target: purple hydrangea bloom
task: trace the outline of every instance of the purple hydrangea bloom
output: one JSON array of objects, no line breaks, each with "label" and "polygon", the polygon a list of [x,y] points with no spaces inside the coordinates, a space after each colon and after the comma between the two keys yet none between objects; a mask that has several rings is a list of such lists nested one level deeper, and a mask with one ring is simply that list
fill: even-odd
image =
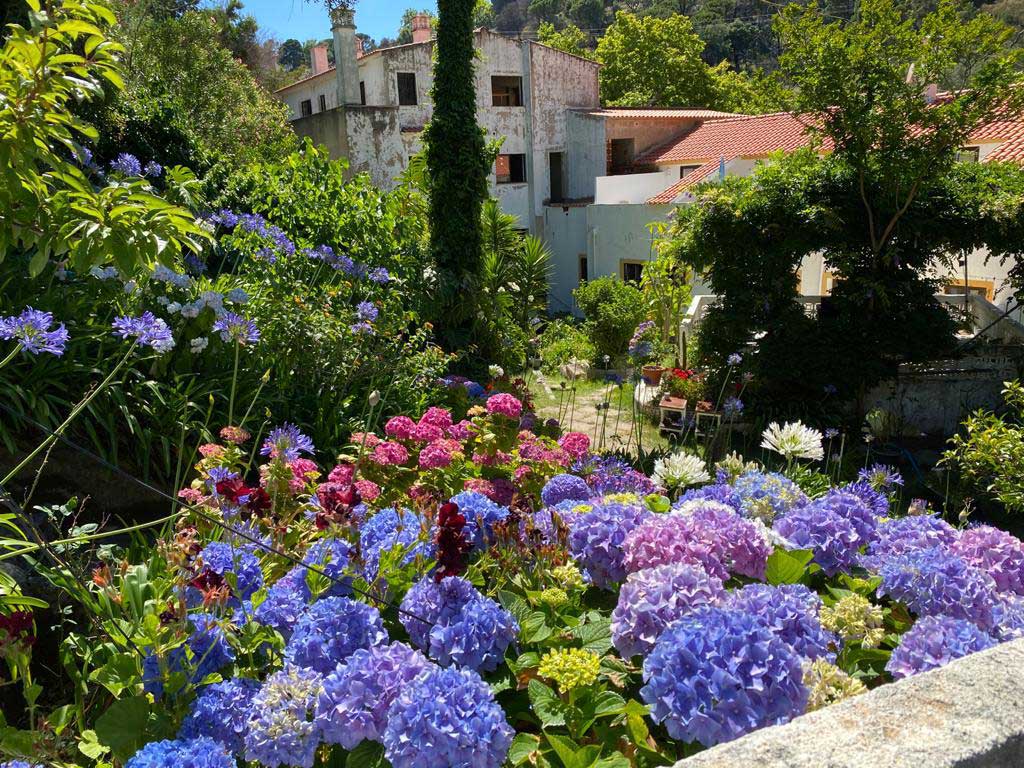
[{"label": "purple hydrangea bloom", "polygon": [[665,725],[670,735],[677,740],[710,746],[733,739],[762,727],[784,723],[803,712],[806,706],[808,693],[802,682],[802,658],[783,640],[762,624],[756,616],[740,611],[704,606],[677,621],[662,634],[643,666],[642,699],[650,706],[652,719]]},{"label": "purple hydrangea bloom", "polygon": [[476,491],[464,491],[451,498],[451,502],[457,505],[461,514],[466,518],[466,524],[464,530],[467,538],[476,549],[484,549],[495,540],[494,525],[507,519],[510,513],[508,508],[499,505],[483,494]]},{"label": "purple hydrangea bloom", "polygon": [[877,518],[887,517],[890,512],[889,496],[884,492],[876,489],[867,481],[858,481],[841,487],[838,491],[853,495],[861,499]]},{"label": "purple hydrangea bloom", "polygon": [[[688,502],[700,500],[713,501],[731,507],[737,511],[742,512],[741,499],[737,496],[732,487],[719,478],[719,482],[701,487],[689,489],[679,496],[676,507]],[[725,470],[719,469],[717,474],[726,475]]]},{"label": "purple hydrangea bloom", "polygon": [[941,615],[970,620],[986,631],[994,626],[993,606],[998,600],[995,583],[987,573],[967,563],[964,559],[941,548],[935,548],[910,551],[887,560],[878,571],[882,580],[878,590],[878,596],[888,595],[891,599],[901,601],[918,616]]},{"label": "purple hydrangea bloom", "polygon": [[[583,513],[575,510],[582,504],[578,501],[571,500],[561,502],[553,506],[544,508],[532,514],[531,520],[533,527],[540,535],[543,542],[548,543],[554,543],[556,535],[553,515],[570,531],[574,523]],[[525,532],[526,521],[524,520],[521,526]]]},{"label": "purple hydrangea bloom", "polygon": [[724,580],[729,577],[725,563],[726,557],[723,539],[712,531],[706,529],[690,515],[678,514],[650,515],[632,530],[622,544],[624,569],[626,573],[634,573],[641,570],[671,563],[686,563],[700,567],[710,574]]},{"label": "purple hydrangea bloom", "polygon": [[201,681],[208,675],[216,672],[235,660],[235,652],[228,642],[223,629],[216,616],[205,613],[196,613],[188,616],[193,628],[188,644],[193,656],[195,671],[193,679],[197,682]]},{"label": "purple hydrangea bloom", "polygon": [[44,768],[40,764],[30,763],[20,760],[13,760],[0,763],[0,768]]},{"label": "purple hydrangea bloom", "polygon": [[1024,598],[1014,594],[1002,593],[993,608],[994,635],[1002,642],[1024,637]]},{"label": "purple hydrangea bloom", "polygon": [[638,655],[647,655],[653,648],[659,636],[670,624],[700,606],[715,603],[722,599],[725,593],[720,579],[707,573],[703,568],[687,563],[673,563],[639,571],[630,575],[621,588],[617,605],[611,617],[611,627],[613,644],[623,658],[628,659]]},{"label": "purple hydrangea bloom", "polygon": [[323,685],[321,675],[310,669],[288,667],[268,677],[252,701],[252,714],[245,737],[246,759],[270,768],[293,766],[312,768],[320,738],[320,728],[314,719],[317,701]]},{"label": "purple hydrangea bloom", "polygon": [[380,742],[386,726],[388,710],[401,691],[411,684],[421,672],[434,666],[418,651],[402,643],[393,644],[358,650],[324,679],[324,686],[317,703],[317,720],[326,743],[339,744],[350,751],[364,740]]},{"label": "purple hydrangea bloom", "polygon": [[258,328],[253,320],[248,320],[232,312],[224,312],[215,322],[212,328],[213,332],[219,332],[223,341],[246,346],[259,342],[261,336]]},{"label": "purple hydrangea bloom", "polygon": [[740,512],[748,517],[757,518],[769,524],[775,517],[783,515],[807,502],[807,497],[795,483],[779,473],[768,473],[752,470],[741,474],[733,483],[733,493]]},{"label": "purple hydrangea bloom", "polygon": [[860,537],[854,523],[847,517],[834,510],[831,506],[818,501],[791,511],[773,523],[773,530],[797,548],[812,550],[816,562],[829,577],[843,571],[849,571],[857,562]]},{"label": "purple hydrangea bloom", "polygon": [[[237,606],[239,601],[249,599],[263,584],[263,576],[258,559],[249,549],[221,542],[212,542],[203,549],[198,557],[202,564],[204,572],[209,572],[224,578],[231,587],[231,599],[229,604]],[[193,587],[189,587],[187,594],[189,606],[193,607],[201,602],[201,594]]]},{"label": "purple hydrangea bloom", "polygon": [[152,312],[146,311],[141,316],[134,318],[127,316],[116,318],[113,324],[114,333],[122,339],[135,338],[137,343],[142,346],[148,346],[161,353],[171,350],[175,344],[171,331],[165,321],[154,316]]},{"label": "purple hydrangea bloom", "polygon": [[623,460],[615,457],[588,456],[575,462],[571,468],[572,473],[584,477],[596,496],[619,493],[633,493],[643,496],[658,492],[658,486],[646,476],[635,470]]},{"label": "purple hydrangea bloom", "polygon": [[989,525],[978,525],[961,532],[959,538],[950,545],[951,551],[963,557],[968,563],[985,571],[992,577],[1000,591],[1024,595],[1024,542],[1011,534]]},{"label": "purple hydrangea bloom", "polygon": [[554,506],[565,501],[584,501],[590,498],[591,494],[590,488],[585,480],[575,475],[567,474],[558,474],[546,483],[541,493],[541,498],[545,506]]},{"label": "purple hydrangea bloom", "polygon": [[879,525],[866,554],[861,560],[868,569],[876,570],[888,560],[912,551],[934,548],[948,549],[955,542],[959,535],[956,529],[937,517],[926,515],[919,515],[889,520]]},{"label": "purple hydrangea bloom", "polygon": [[53,327],[54,321],[52,314],[28,307],[19,315],[0,319],[0,340],[14,340],[22,349],[33,355],[47,353],[58,357],[63,355],[69,336],[63,323]]},{"label": "purple hydrangea bloom", "polygon": [[764,580],[767,561],[773,550],[757,524],[744,518],[724,504],[709,501],[685,506],[686,512],[707,538],[715,539],[722,544],[722,561],[730,573],[760,580]]},{"label": "purple hydrangea bloom", "polygon": [[312,455],[315,451],[312,440],[301,432],[295,425],[286,423],[280,427],[276,428],[270,432],[261,449],[261,455],[290,462],[295,461],[303,453]]},{"label": "purple hydrangea bloom", "polygon": [[242,753],[253,699],[261,687],[258,681],[245,678],[233,678],[204,687],[193,702],[190,712],[183,722],[178,735],[179,739],[191,739],[207,737],[219,742],[231,753]]},{"label": "purple hydrangea bloom", "polygon": [[446,577],[439,583],[429,575],[412,587],[402,601],[400,618],[409,633],[411,641],[444,667],[454,665],[487,672],[494,670],[502,663],[505,651],[517,636],[519,628],[514,618],[497,603],[479,592],[467,581],[458,577]]},{"label": "purple hydrangea bloom", "polygon": [[925,616],[920,619],[902,636],[899,646],[894,650],[886,668],[897,680],[902,678],[941,667],[953,660],[995,646],[997,641],[968,620],[946,616]]},{"label": "purple hydrangea bloom", "polygon": [[368,648],[388,640],[379,612],[374,607],[342,597],[328,597],[316,602],[301,615],[284,650],[284,659],[295,666],[313,669],[323,674],[331,672],[339,663],[361,648]]},{"label": "purple hydrangea bloom", "polygon": [[129,153],[121,153],[110,165],[110,171],[129,177],[136,177],[144,175],[141,163],[138,158]]},{"label": "purple hydrangea bloom", "polygon": [[623,582],[627,574],[623,546],[629,534],[651,516],[650,512],[638,505],[610,503],[595,506],[592,510],[577,518],[572,527],[569,544],[571,554],[588,572],[594,585],[600,588],[608,588],[611,584]]},{"label": "purple hydrangea bloom", "polygon": [[727,607],[745,612],[756,617],[761,625],[769,629],[788,644],[799,656],[813,660],[821,658],[834,662],[841,641],[837,636],[822,627],[819,617],[822,602],[819,596],[804,585],[792,584],[773,586],[762,584],[749,584],[735,592],[730,593],[726,602]]},{"label": "purple hydrangea bloom", "polygon": [[859,496],[841,489],[829,491],[822,499],[810,503],[819,504],[827,507],[833,512],[846,519],[851,523],[857,533],[857,547],[865,546],[873,540],[878,524],[878,519],[874,512],[864,500]]},{"label": "purple hydrangea bloom", "polygon": [[306,609],[311,595],[303,574],[296,569],[293,569],[269,588],[265,599],[255,609],[252,613],[253,618],[258,622],[271,627],[278,631],[286,640],[290,638],[295,625]]},{"label": "purple hydrangea bloom", "polygon": [[421,515],[406,508],[400,512],[393,508],[388,508],[379,511],[362,523],[360,530],[360,549],[364,562],[364,574],[372,580],[377,575],[381,555],[399,546],[407,551],[403,558],[403,564],[410,563],[418,556],[428,559],[433,558],[434,548],[432,541],[425,540],[425,521]]},{"label": "purple hydrangea bloom", "polygon": [[209,738],[152,742],[146,745],[127,761],[125,768],[201,768],[236,768],[236,761],[228,754],[223,745]]},{"label": "purple hydrangea bloom", "polygon": [[404,688],[389,710],[383,740],[386,757],[394,768],[450,768],[456,766],[479,768],[501,768],[513,740],[514,732],[507,722],[502,708],[496,702],[489,686],[471,669],[429,669],[421,674],[413,684]]}]

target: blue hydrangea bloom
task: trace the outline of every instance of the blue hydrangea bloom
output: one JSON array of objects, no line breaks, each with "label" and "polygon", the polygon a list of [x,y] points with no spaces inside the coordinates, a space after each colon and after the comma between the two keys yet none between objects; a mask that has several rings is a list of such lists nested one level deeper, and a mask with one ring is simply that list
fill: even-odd
[{"label": "blue hydrangea bloom", "polygon": [[287,640],[291,635],[295,625],[306,609],[310,598],[310,592],[303,575],[299,570],[293,569],[268,589],[266,597],[253,611],[246,611],[258,622],[274,628]]},{"label": "blue hydrangea bloom", "polygon": [[[542,543],[555,543],[556,534],[553,515],[557,516],[561,523],[567,530],[571,530],[573,523],[584,511],[588,511],[590,507],[584,502],[569,500],[534,512],[530,519],[534,530],[539,533]],[[522,535],[526,535],[526,519],[522,519],[521,528]]]},{"label": "blue hydrangea bloom", "polygon": [[402,601],[400,618],[414,644],[443,666],[456,665],[486,672],[495,670],[503,661],[505,651],[518,635],[519,627],[513,616],[494,601],[480,593],[467,580],[457,577],[445,577],[439,584],[429,575],[412,587]]},{"label": "blue hydrangea bloom", "polygon": [[753,615],[760,623],[786,642],[800,656],[813,660],[822,658],[834,663],[841,641],[837,636],[822,627],[819,617],[822,602],[819,596],[804,585],[794,584],[771,586],[764,584],[750,584],[730,594],[726,602],[727,607]]},{"label": "blue hydrangea bloom", "polygon": [[620,493],[633,493],[644,496],[658,492],[658,486],[646,476],[635,470],[623,460],[612,456],[589,456],[574,463],[570,470],[575,474],[584,476],[594,495],[599,496]]},{"label": "blue hydrangea bloom", "polygon": [[360,648],[367,648],[389,640],[379,613],[374,607],[342,597],[329,597],[318,601],[308,608],[299,619],[284,651],[285,661],[300,667],[312,668],[323,675],[334,670],[338,664]]},{"label": "blue hydrangea bloom", "polygon": [[[204,571],[208,571],[223,577],[230,585],[232,577],[234,581],[232,587],[229,605],[237,606],[240,601],[249,599],[263,585],[263,576],[258,559],[249,549],[222,542],[212,542],[203,549],[198,557],[202,563]],[[189,607],[195,607],[203,601],[199,590],[189,587],[187,595]]]},{"label": "blue hydrangea bloom", "polygon": [[199,681],[234,661],[235,654],[226,637],[223,629],[216,616],[204,613],[197,613],[189,616],[193,631],[188,642],[189,647],[192,652],[195,671],[194,680]]},{"label": "blue hydrangea bloom", "polygon": [[43,768],[41,765],[33,763],[31,764],[25,761],[19,760],[12,761],[8,761],[0,764],[0,768]]},{"label": "blue hydrangea bloom", "polygon": [[628,534],[650,516],[650,512],[641,506],[613,503],[605,503],[596,506],[589,512],[579,517],[573,524],[570,539],[570,550],[573,558],[586,568],[595,586],[605,588],[614,583],[621,583],[626,577],[623,544]]},{"label": "blue hydrangea bloom", "polygon": [[591,497],[591,490],[584,479],[575,475],[567,474],[561,474],[551,478],[541,491],[541,498],[545,506],[553,506],[566,501],[583,501]]},{"label": "blue hydrangea bloom", "polygon": [[324,686],[317,703],[317,720],[326,742],[339,745],[351,750],[364,740],[380,742],[386,726],[388,710],[401,691],[413,682],[420,673],[433,665],[418,651],[401,642],[358,650],[324,679]]},{"label": "blue hydrangea bloom", "polygon": [[860,538],[854,523],[822,501],[817,501],[791,511],[775,521],[773,530],[797,548],[812,550],[816,562],[829,577],[843,571],[849,571],[858,561],[858,549]]},{"label": "blue hydrangea bloom", "polygon": [[209,738],[198,738],[189,740],[163,741],[148,743],[124,764],[126,768],[236,768],[236,761],[226,751],[223,745]]},{"label": "blue hydrangea bloom", "polygon": [[[312,566],[314,576],[322,578],[325,573],[329,579],[325,591],[319,596],[326,597],[351,595],[351,577],[346,573],[349,563],[352,548],[350,544],[342,539],[331,538],[319,540],[312,545],[302,558],[305,566]],[[296,577],[306,581],[310,568],[302,566],[295,566]]]},{"label": "blue hydrangea bloom", "polygon": [[875,536],[862,560],[863,565],[873,570],[877,570],[889,559],[913,551],[934,548],[946,549],[959,537],[957,530],[940,518],[930,515],[916,515],[886,521],[878,526]]},{"label": "blue hydrangea bloom", "polygon": [[733,484],[733,490],[739,511],[746,516],[759,519],[770,524],[775,517],[784,515],[807,502],[807,497],[797,485],[780,473],[766,473],[755,470],[751,470],[740,475]]},{"label": "blue hydrangea bloom", "polygon": [[705,606],[675,622],[661,636],[644,663],[641,697],[651,708],[651,719],[664,724],[672,738],[710,746],[733,739],[759,728],[786,722],[804,711],[809,693],[802,682],[803,673],[801,657],[783,640],[763,625],[756,616],[741,611]]},{"label": "blue hydrangea bloom", "polygon": [[881,577],[878,596],[888,595],[891,599],[901,601],[918,616],[942,615],[969,620],[987,631],[994,627],[993,607],[998,600],[995,582],[988,574],[969,564],[962,558],[951,554],[938,546],[930,549],[911,551],[888,559],[878,572]]},{"label": "blue hydrangea bloom", "polygon": [[698,566],[685,563],[672,563],[638,571],[629,576],[620,591],[617,605],[611,617],[611,628],[613,644],[623,658],[627,659],[650,652],[663,631],[673,622],[700,606],[719,602],[725,594],[721,580]]},{"label": "blue hydrangea bloom", "polygon": [[193,702],[190,712],[183,722],[178,735],[179,739],[191,739],[207,737],[220,742],[230,753],[241,753],[251,711],[253,699],[260,688],[259,682],[245,678],[232,678],[203,688]]},{"label": "blue hydrangea bloom", "polygon": [[860,496],[850,492],[846,489],[835,489],[830,491],[821,499],[811,503],[825,506],[838,515],[847,519],[853,526],[857,533],[857,548],[865,546],[873,540],[878,524],[878,518],[875,512]]},{"label": "blue hydrangea bloom", "polygon": [[925,616],[917,621],[901,638],[899,646],[894,650],[886,668],[897,680],[905,677],[941,667],[955,659],[995,646],[998,641],[968,620],[946,616]]},{"label": "blue hydrangea bloom", "polygon": [[494,541],[494,525],[505,520],[511,514],[507,507],[500,506],[483,494],[476,491],[465,491],[451,498],[451,502],[455,503],[466,520],[464,531],[467,538],[476,549],[484,549]]},{"label": "blue hydrangea bloom", "polygon": [[855,495],[863,501],[877,518],[886,517],[890,514],[889,499],[885,493],[875,488],[869,483],[865,481],[859,481],[844,486],[838,490],[842,492]]},{"label": "blue hydrangea bloom", "polygon": [[998,601],[993,607],[994,635],[1002,642],[1024,637],[1024,597],[1013,595],[1001,594]]},{"label": "blue hydrangea bloom", "polygon": [[403,559],[404,564],[411,562],[418,556],[430,560],[434,553],[434,547],[431,541],[426,540],[425,528],[426,524],[422,516],[415,512],[407,509],[399,511],[390,507],[379,511],[363,522],[360,528],[360,548],[364,563],[364,573],[369,580],[375,578],[378,571],[381,554],[399,546],[408,551]]},{"label": "blue hydrangea bloom", "polygon": [[731,485],[721,481],[714,484],[689,489],[679,496],[676,506],[680,506],[687,502],[698,500],[714,501],[731,507],[738,512],[743,512],[741,500],[737,495]]},{"label": "blue hydrangea bloom", "polygon": [[386,757],[394,768],[500,768],[503,764],[515,734],[505,719],[504,711],[495,701],[489,686],[474,671],[462,669],[432,669],[422,673],[413,684],[404,688],[389,710],[383,740]]},{"label": "blue hydrangea bloom", "polygon": [[322,689],[322,676],[313,670],[293,667],[286,668],[268,677],[252,701],[252,714],[245,736],[245,759],[255,761],[268,768],[295,766],[302,768],[312,768],[316,751],[320,741],[320,728],[314,719],[317,700]]}]

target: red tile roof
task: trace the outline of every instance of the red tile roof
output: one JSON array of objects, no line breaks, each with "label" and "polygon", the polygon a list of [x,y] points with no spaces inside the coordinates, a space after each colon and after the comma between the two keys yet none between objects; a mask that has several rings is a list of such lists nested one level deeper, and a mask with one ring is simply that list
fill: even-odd
[{"label": "red tile roof", "polygon": [[686,119],[709,120],[731,118],[738,116],[733,113],[702,109],[648,108],[621,108],[607,107],[588,111],[588,115],[616,119],[641,119],[646,120],[669,119]]}]

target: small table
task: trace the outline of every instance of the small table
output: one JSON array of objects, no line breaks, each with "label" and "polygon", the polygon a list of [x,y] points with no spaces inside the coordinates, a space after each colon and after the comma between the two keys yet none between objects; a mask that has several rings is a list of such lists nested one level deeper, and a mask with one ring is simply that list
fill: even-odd
[{"label": "small table", "polygon": [[687,399],[670,396],[664,396],[659,403],[660,418],[659,423],[659,428],[662,433],[682,434],[685,430],[687,405]]}]

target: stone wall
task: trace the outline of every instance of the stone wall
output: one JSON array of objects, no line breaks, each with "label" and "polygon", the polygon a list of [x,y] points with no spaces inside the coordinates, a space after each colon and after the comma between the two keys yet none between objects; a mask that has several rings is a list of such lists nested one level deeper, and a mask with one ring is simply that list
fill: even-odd
[{"label": "stone wall", "polygon": [[676,768],[736,768],[740,766],[782,768],[1007,768],[1024,766],[1024,638],[956,661],[943,668],[878,688],[861,696],[802,717],[786,725],[763,729],[740,739],[713,748],[676,764]]}]

